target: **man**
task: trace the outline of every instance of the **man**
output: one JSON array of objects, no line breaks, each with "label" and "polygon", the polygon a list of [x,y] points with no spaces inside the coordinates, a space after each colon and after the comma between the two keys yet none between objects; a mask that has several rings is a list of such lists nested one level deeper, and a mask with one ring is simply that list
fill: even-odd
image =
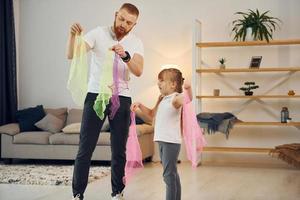
[{"label": "man", "polygon": [[[110,113],[111,101],[107,106],[105,113],[105,118],[102,120],[97,116],[93,108],[94,103],[99,91],[100,79],[99,75],[102,71],[105,54],[109,49],[113,50],[121,58],[118,67],[119,71],[123,72],[119,79],[119,96],[120,106],[112,119],[109,119],[111,135],[111,173],[112,199],[117,200],[123,200],[123,190],[125,186],[122,181],[126,159],[125,151],[130,122],[130,109],[131,101],[130,92],[128,87],[129,71],[136,76],[141,76],[143,69],[143,44],[139,39],[130,32],[136,24],[139,14],[139,10],[133,4],[125,3],[121,7],[115,14],[114,26],[108,27],[98,27],[85,34],[84,39],[87,51],[92,51],[90,70],[88,85],[88,92],[84,104],[80,136],[79,148],[75,162],[73,177],[73,184],[72,184],[74,200],[83,200],[84,194],[87,184],[91,158],[97,142],[101,128],[105,119]],[[67,48],[67,58],[72,60],[74,47],[75,35],[80,34],[83,30],[80,24],[76,23],[71,26]]]}]

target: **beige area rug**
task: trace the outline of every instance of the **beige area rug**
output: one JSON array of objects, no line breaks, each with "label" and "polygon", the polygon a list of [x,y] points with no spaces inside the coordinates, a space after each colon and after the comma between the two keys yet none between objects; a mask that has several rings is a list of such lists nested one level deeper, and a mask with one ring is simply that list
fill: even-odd
[{"label": "beige area rug", "polygon": [[[13,184],[36,185],[63,185],[67,186],[72,184],[72,178],[73,170],[74,166],[70,165],[25,165],[19,164],[17,165],[0,165],[0,184]],[[92,182],[106,176],[110,174],[110,167],[91,166],[89,176],[88,183]]]}]

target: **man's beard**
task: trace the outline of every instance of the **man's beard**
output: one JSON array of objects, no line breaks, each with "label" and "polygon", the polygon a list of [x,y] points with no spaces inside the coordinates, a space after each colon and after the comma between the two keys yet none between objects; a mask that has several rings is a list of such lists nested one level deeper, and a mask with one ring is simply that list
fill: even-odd
[{"label": "man's beard", "polygon": [[125,36],[133,29],[131,28],[130,30],[126,31],[125,28],[123,28],[119,26],[117,28],[116,23],[116,21],[114,21],[114,32],[116,36],[117,39],[123,38]]}]

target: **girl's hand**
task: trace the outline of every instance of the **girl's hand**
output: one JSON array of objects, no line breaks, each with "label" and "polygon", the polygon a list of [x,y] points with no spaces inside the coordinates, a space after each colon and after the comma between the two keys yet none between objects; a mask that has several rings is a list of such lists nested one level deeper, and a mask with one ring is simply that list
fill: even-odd
[{"label": "girl's hand", "polygon": [[173,99],[172,103],[174,107],[174,108],[178,109],[183,105],[184,99],[183,95],[181,92],[180,94],[176,94],[174,98]]},{"label": "girl's hand", "polygon": [[184,83],[183,87],[184,87],[185,92],[187,93],[189,98],[189,102],[192,101],[193,97],[192,91],[191,84],[189,81],[185,80]]},{"label": "girl's hand", "polygon": [[191,84],[190,81],[185,80],[183,86],[185,90],[187,90],[191,88]]},{"label": "girl's hand", "polygon": [[160,102],[164,97],[165,96],[161,94],[158,99],[158,102]]},{"label": "girl's hand", "polygon": [[141,103],[137,102],[136,102],[132,104],[130,108],[131,111],[134,112],[140,107]]}]

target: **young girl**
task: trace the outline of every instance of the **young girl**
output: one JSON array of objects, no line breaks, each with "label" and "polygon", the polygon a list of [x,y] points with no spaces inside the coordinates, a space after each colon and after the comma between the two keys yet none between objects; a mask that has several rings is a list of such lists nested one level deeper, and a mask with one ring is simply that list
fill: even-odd
[{"label": "young girl", "polygon": [[[166,185],[166,200],[181,200],[181,188],[180,179],[177,170],[177,161],[180,150],[182,137],[182,106],[184,102],[183,91],[183,84],[184,80],[181,73],[178,69],[170,68],[161,71],[158,76],[158,86],[161,94],[154,108],[150,109],[138,102],[133,104],[131,108],[134,112],[138,108],[149,117],[153,119],[154,127],[154,141],[158,142],[159,146],[159,152],[163,167],[163,178]],[[192,94],[190,84],[185,83],[184,88],[188,93],[191,100],[192,98]]]}]

